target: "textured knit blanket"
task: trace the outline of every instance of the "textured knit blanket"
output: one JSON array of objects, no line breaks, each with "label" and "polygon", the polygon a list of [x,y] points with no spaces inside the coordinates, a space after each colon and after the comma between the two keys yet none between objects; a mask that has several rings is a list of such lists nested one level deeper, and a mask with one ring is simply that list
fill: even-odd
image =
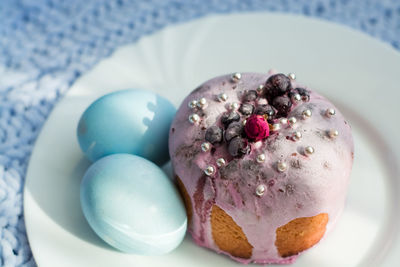
[{"label": "textured knit blanket", "polygon": [[158,30],[168,25],[188,21],[208,14],[253,11],[266,11],[302,14],[336,22],[347,25],[383,40],[395,48],[400,50],[400,1],[396,0],[223,0],[154,0],[150,1],[122,0],[70,0],[66,1],[44,0],[0,0],[0,266],[36,266],[26,236],[23,212],[23,187],[27,166],[32,149],[39,132],[51,110],[76,79],[92,67],[100,60],[108,56],[119,46],[137,41],[140,37]]}]

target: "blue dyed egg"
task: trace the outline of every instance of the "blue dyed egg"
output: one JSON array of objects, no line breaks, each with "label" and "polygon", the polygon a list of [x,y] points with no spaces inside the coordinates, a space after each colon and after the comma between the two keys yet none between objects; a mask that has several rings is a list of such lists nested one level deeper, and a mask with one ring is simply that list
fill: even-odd
[{"label": "blue dyed egg", "polygon": [[146,255],[158,255],[170,252],[180,244],[184,237],[187,225],[187,218],[183,203],[175,186],[162,170],[153,163],[140,157],[128,154],[115,154],[103,158],[93,164],[87,171],[81,184],[80,197],[82,210],[90,226],[105,242],[118,249],[125,252]]},{"label": "blue dyed egg", "polygon": [[91,161],[95,161],[100,158],[107,155],[119,153],[125,153],[134,154],[150,160],[160,165],[169,160],[168,147],[168,140],[169,128],[176,111],[175,107],[166,99],[150,91],[144,90],[123,90],[108,94],[98,99],[88,107],[82,116],[79,122],[77,132],[78,139],[81,149]]}]

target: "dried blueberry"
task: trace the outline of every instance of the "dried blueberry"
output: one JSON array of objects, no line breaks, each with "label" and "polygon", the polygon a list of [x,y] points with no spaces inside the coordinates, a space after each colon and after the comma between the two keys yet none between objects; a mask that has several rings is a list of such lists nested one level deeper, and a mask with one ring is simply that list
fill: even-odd
[{"label": "dried blueberry", "polygon": [[270,76],[266,82],[265,87],[266,96],[268,100],[269,101],[273,99],[274,97],[283,95],[284,94],[292,89],[291,82],[289,78],[286,75],[282,74],[277,74]]},{"label": "dried blueberry", "polygon": [[290,98],[295,94],[299,94],[304,102],[308,102],[310,98],[309,91],[303,88],[295,88],[295,89],[289,92],[288,95]]},{"label": "dried blueberry", "polygon": [[244,115],[251,115],[253,113],[254,107],[253,105],[245,103],[243,103],[239,109],[240,112]]},{"label": "dried blueberry", "polygon": [[246,102],[251,102],[257,99],[257,92],[254,90],[250,90],[246,92],[243,97],[243,101]]},{"label": "dried blueberry", "polygon": [[302,98],[302,100],[306,102],[309,101],[310,98],[309,91],[303,88],[296,88],[295,90],[299,93]]},{"label": "dried blueberry", "polygon": [[256,109],[255,110],[255,114],[260,115],[268,115],[268,120],[270,120],[274,119],[276,113],[274,108],[270,105],[266,104],[262,105],[258,105]]},{"label": "dried blueberry", "polygon": [[292,103],[289,97],[285,96],[279,96],[273,99],[273,106],[277,109],[279,117],[280,116],[287,116],[287,115],[289,112],[292,105]]},{"label": "dried blueberry", "polygon": [[239,157],[246,154],[250,153],[250,147],[248,143],[247,139],[246,139],[239,137],[234,137],[230,142],[228,148],[229,153],[234,157]]},{"label": "dried blueberry", "polygon": [[221,121],[225,128],[231,123],[235,121],[239,121],[240,120],[240,116],[237,112],[233,111],[232,112],[223,114],[221,118]]},{"label": "dried blueberry", "polygon": [[222,141],[222,138],[223,134],[222,129],[215,125],[208,128],[205,134],[205,139],[212,144],[218,143]]},{"label": "dried blueberry", "polygon": [[228,127],[225,132],[225,140],[228,142],[234,138],[234,137],[241,136],[241,135],[243,131],[243,127],[242,123],[238,122],[232,122]]}]

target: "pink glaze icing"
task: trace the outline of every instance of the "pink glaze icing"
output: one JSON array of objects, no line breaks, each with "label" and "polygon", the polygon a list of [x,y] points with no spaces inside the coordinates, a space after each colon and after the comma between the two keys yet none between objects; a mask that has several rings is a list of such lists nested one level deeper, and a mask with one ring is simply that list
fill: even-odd
[{"label": "pink glaze icing", "polygon": [[[276,229],[296,218],[313,216],[326,212],[329,217],[327,232],[335,225],[344,205],[353,159],[353,141],[350,127],[340,112],[325,98],[307,88],[310,93],[310,101],[294,104],[288,116],[297,118],[297,123],[292,127],[285,125],[262,141],[251,142],[251,153],[235,160],[228,152],[226,143],[212,147],[214,151],[202,152],[201,145],[205,140],[205,130],[215,124],[221,127],[220,116],[229,110],[229,104],[233,102],[241,103],[241,96],[245,90],[254,90],[274,73],[270,72],[266,74],[252,73],[243,73],[239,82],[233,82],[230,75],[217,77],[204,83],[185,98],[176,115],[171,127],[169,142],[170,154],[174,171],[181,179],[191,199],[193,210],[192,221],[188,228],[197,244],[224,254],[215,243],[212,237],[210,222],[211,207],[215,204],[225,211],[241,227],[253,249],[251,259],[232,258],[242,263],[292,263],[298,255],[285,258],[280,256],[275,245]],[[205,110],[188,108],[188,102],[203,97],[208,101]],[[224,158],[227,165],[234,160],[235,169],[223,172],[216,163],[217,158]],[[187,118],[195,112],[202,118],[199,124],[191,124]],[[206,176],[203,171],[209,165],[216,167],[215,175]],[[283,172],[277,171],[276,163],[281,160],[287,164],[287,170]],[[266,191],[261,197],[255,194],[255,189],[261,184],[265,185]],[[290,138],[296,130],[302,132],[302,138],[298,141],[294,141]],[[329,138],[327,131],[335,128],[340,134],[335,138]],[[303,149],[307,146],[312,146],[315,151],[312,155],[306,156]],[[302,119],[302,112],[306,109],[312,110],[312,116],[307,119]],[[329,118],[324,113],[329,108],[334,108],[337,114]],[[228,97],[226,102],[220,101],[216,98],[221,93],[226,93]],[[255,158],[262,153],[266,156],[264,163],[258,163]],[[292,81],[293,88],[302,87],[296,81]]]}]

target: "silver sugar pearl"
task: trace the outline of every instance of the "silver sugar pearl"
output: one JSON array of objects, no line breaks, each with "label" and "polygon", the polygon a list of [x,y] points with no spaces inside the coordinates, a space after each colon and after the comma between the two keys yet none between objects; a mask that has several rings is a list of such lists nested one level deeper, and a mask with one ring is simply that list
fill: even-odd
[{"label": "silver sugar pearl", "polygon": [[247,122],[246,118],[245,120],[242,121],[242,125],[245,126]]},{"label": "silver sugar pearl", "polygon": [[241,73],[235,72],[237,73],[233,73],[231,77],[232,81],[235,82],[239,82],[237,81],[241,80]]},{"label": "silver sugar pearl", "polygon": [[239,108],[239,104],[235,102],[234,102],[230,104],[230,109],[233,110],[237,110]]},{"label": "silver sugar pearl", "polygon": [[280,120],[280,124],[285,125],[289,122],[288,121],[286,118],[281,118]]},{"label": "silver sugar pearl", "polygon": [[336,113],[335,109],[331,108],[328,108],[325,113],[325,114],[327,117],[331,117],[335,115]]},{"label": "silver sugar pearl", "polygon": [[206,152],[210,150],[211,146],[212,145],[208,142],[205,142],[201,144],[201,148],[203,152]]},{"label": "silver sugar pearl", "polygon": [[305,155],[306,155],[308,156],[313,154],[314,152],[314,148],[312,146],[309,146],[305,147],[304,151]]},{"label": "silver sugar pearl", "polygon": [[277,169],[279,172],[283,172],[286,171],[287,167],[287,164],[286,163],[282,161],[278,161],[277,165]]},{"label": "silver sugar pearl", "polygon": [[295,80],[296,79],[296,75],[293,73],[289,73],[288,76],[291,80]]},{"label": "silver sugar pearl", "polygon": [[297,121],[298,120],[294,117],[290,117],[288,120],[288,124],[291,126],[295,126],[294,125]]},{"label": "silver sugar pearl", "polygon": [[301,101],[301,95],[297,93],[296,93],[292,95],[291,98],[292,102],[296,103]]},{"label": "silver sugar pearl", "polygon": [[260,163],[264,162],[266,158],[265,154],[259,154],[256,159],[257,162]]},{"label": "silver sugar pearl", "polygon": [[195,124],[199,123],[200,120],[200,116],[196,114],[191,114],[189,117],[189,122],[193,124]]},{"label": "silver sugar pearl", "polygon": [[210,165],[211,166],[207,166],[205,170],[204,169],[204,173],[208,176],[212,176],[215,172],[215,168],[214,167]]},{"label": "silver sugar pearl", "polygon": [[207,100],[204,98],[202,98],[198,100],[197,103],[197,107],[201,109],[202,109],[206,108],[207,104]]},{"label": "silver sugar pearl", "polygon": [[228,97],[226,93],[222,93],[218,95],[218,100],[221,102],[227,101]]},{"label": "silver sugar pearl", "polygon": [[264,85],[259,85],[256,90],[258,94],[262,94],[264,89]]},{"label": "silver sugar pearl", "polygon": [[336,138],[339,134],[338,130],[334,129],[332,129],[328,131],[328,133],[329,137],[333,139],[334,138]]},{"label": "silver sugar pearl", "polygon": [[267,188],[263,185],[258,185],[255,192],[257,196],[261,196],[260,197],[265,193],[266,189]]},{"label": "silver sugar pearl", "polygon": [[189,108],[193,109],[197,107],[197,100],[193,100],[189,102],[188,105]]},{"label": "silver sugar pearl", "polygon": [[293,134],[292,139],[295,141],[299,141],[302,137],[302,133],[298,131],[297,131]]},{"label": "silver sugar pearl", "polygon": [[311,117],[312,115],[312,111],[308,109],[307,109],[303,111],[302,115],[303,119],[307,119]]},{"label": "silver sugar pearl", "polygon": [[217,166],[220,167],[224,166],[226,163],[226,161],[222,158],[218,158],[216,161]]},{"label": "silver sugar pearl", "polygon": [[274,123],[276,124],[272,124],[271,131],[276,131],[280,130],[281,127],[279,123]]}]

